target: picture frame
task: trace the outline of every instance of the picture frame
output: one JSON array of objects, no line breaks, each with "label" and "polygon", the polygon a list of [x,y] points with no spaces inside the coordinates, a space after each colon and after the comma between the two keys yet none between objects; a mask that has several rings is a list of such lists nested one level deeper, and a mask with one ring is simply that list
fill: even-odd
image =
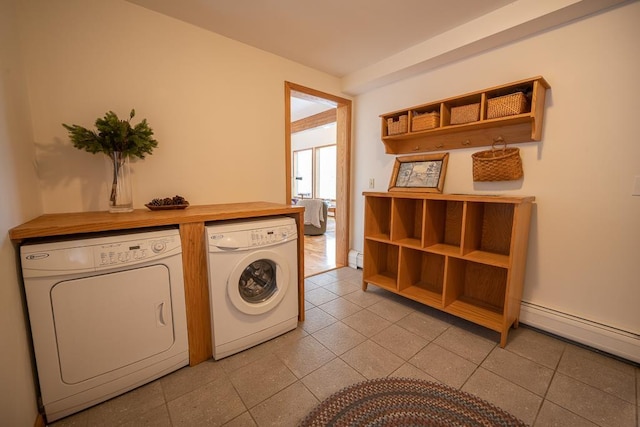
[{"label": "picture frame", "polygon": [[388,191],[393,192],[423,192],[442,193],[448,162],[449,153],[436,153],[438,154],[417,155],[396,157]]}]

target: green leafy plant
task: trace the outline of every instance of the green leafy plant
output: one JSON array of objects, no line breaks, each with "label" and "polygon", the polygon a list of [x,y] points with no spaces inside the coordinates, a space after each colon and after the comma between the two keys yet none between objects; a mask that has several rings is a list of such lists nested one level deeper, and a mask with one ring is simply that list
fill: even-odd
[{"label": "green leafy plant", "polygon": [[110,157],[113,165],[113,174],[112,187],[110,195],[110,207],[116,207],[123,197],[118,195],[118,177],[128,157],[137,157],[142,159],[148,154],[152,154],[153,149],[157,147],[157,142],[153,137],[153,132],[145,119],[133,127],[130,122],[136,114],[132,108],[128,120],[120,120],[113,111],[108,111],[103,118],[98,118],[95,123],[96,130],[90,130],[76,124],[70,125],[62,123],[63,127],[68,130],[70,139],[74,147],[93,153],[103,153]]},{"label": "green leafy plant", "polygon": [[71,125],[63,124],[64,128],[68,130],[70,139],[75,147],[93,153],[103,153],[110,156],[115,152],[120,152],[124,156],[129,156],[141,158],[148,154],[152,154],[153,149],[157,147],[157,142],[153,137],[153,132],[145,119],[133,127],[129,121],[135,116],[135,110],[132,108],[128,120],[120,120],[116,114],[112,111],[107,112],[103,118],[98,118],[95,123],[96,130],[90,130],[75,124]]}]

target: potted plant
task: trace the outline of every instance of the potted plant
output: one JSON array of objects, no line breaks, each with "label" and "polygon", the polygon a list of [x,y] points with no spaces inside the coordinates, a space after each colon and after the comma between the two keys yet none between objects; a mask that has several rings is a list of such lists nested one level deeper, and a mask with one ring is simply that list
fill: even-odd
[{"label": "potted plant", "polygon": [[70,139],[74,147],[93,153],[103,153],[108,156],[113,167],[113,176],[109,201],[109,212],[128,212],[133,210],[129,163],[129,157],[136,157],[142,159],[148,154],[152,154],[153,149],[157,147],[157,142],[153,137],[153,132],[145,119],[133,127],[130,122],[136,114],[132,108],[128,120],[120,120],[113,111],[108,111],[105,116],[96,120],[95,124],[96,130],[90,130],[75,124],[71,125],[63,124],[64,128],[68,130]]}]

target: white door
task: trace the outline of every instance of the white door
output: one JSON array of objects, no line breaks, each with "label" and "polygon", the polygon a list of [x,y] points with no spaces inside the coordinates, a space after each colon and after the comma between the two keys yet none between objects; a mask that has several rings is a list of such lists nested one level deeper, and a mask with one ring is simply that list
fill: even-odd
[{"label": "white door", "polygon": [[170,282],[168,268],[162,264],[130,270],[59,282],[51,289],[51,300],[62,381],[68,384],[75,384],[115,370],[168,350],[174,343],[174,337]]},{"label": "white door", "polygon": [[227,284],[227,292],[230,299],[235,308],[246,314],[257,315],[273,310],[283,299],[289,286],[289,267],[284,258],[275,252],[266,250],[249,253],[236,264],[229,277]]}]

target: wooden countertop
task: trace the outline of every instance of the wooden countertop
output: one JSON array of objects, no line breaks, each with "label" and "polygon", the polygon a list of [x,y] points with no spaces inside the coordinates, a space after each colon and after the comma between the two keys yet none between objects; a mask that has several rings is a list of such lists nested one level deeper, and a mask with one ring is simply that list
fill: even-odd
[{"label": "wooden countertop", "polygon": [[149,227],[244,218],[277,215],[298,214],[304,211],[304,207],[259,201],[255,202],[205,205],[194,205],[181,210],[169,210],[151,211],[146,208],[142,209],[137,209],[129,213],[111,213],[104,211],[50,214],[45,214],[9,230],[10,239],[15,242],[30,238],[55,236]]}]

